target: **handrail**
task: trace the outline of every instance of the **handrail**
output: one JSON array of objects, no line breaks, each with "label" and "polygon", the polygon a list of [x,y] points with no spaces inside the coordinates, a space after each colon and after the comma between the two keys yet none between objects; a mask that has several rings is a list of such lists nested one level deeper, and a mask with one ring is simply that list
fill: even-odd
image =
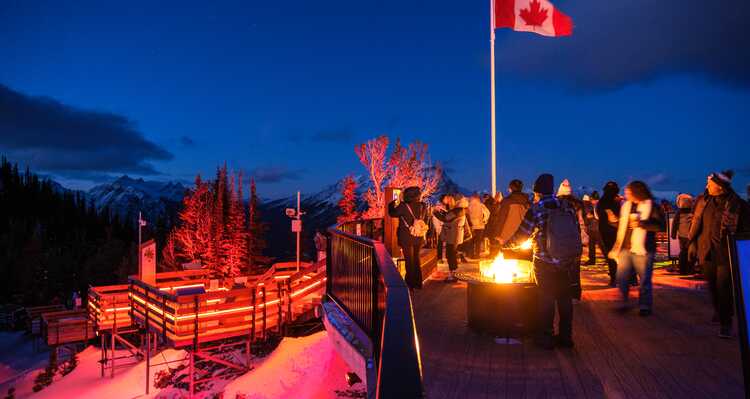
[{"label": "handrail", "polygon": [[413,309],[408,289],[383,243],[375,239],[356,235],[352,226],[360,225],[360,231],[370,233],[376,229],[362,231],[361,226],[368,222],[375,227],[377,222],[355,221],[330,228],[327,261],[327,298],[335,302],[370,338],[377,372],[376,386],[367,388],[375,390],[375,398],[419,398],[424,396],[423,390],[421,362]]}]

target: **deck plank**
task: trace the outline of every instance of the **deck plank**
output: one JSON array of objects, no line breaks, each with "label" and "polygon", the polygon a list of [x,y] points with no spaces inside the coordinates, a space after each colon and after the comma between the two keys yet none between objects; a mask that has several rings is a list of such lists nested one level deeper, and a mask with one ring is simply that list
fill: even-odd
[{"label": "deck plank", "polygon": [[636,310],[624,315],[613,312],[618,300],[616,290],[605,287],[606,277],[600,268],[584,272],[584,301],[574,306],[574,349],[547,351],[535,347],[530,339],[526,338],[515,344],[496,344],[493,337],[471,331],[466,324],[466,284],[449,284],[436,280],[429,280],[413,299],[423,365],[425,387],[428,398],[739,398],[744,396],[741,362],[737,340],[721,340],[716,337],[717,328],[709,323],[712,312],[706,291],[695,288],[701,285],[659,272],[655,274],[654,313],[651,317],[639,317]]}]

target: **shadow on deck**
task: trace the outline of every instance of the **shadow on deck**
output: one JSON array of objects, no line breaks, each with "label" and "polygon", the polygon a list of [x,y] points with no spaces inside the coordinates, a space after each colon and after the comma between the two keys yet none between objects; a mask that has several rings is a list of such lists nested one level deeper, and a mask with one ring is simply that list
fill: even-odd
[{"label": "shadow on deck", "polygon": [[725,341],[717,337],[718,327],[710,324],[712,312],[708,295],[700,282],[668,275],[660,270],[654,276],[654,315],[645,318],[639,317],[636,311],[623,315],[615,313],[617,291],[606,286],[607,277],[600,268],[583,271],[583,300],[574,306],[574,329],[575,349],[548,351],[535,347],[529,337],[514,345],[496,344],[492,336],[478,334],[468,329],[466,319],[466,283],[448,284],[434,278],[413,298],[423,366],[424,382],[427,398],[744,398],[741,362],[737,338]]}]

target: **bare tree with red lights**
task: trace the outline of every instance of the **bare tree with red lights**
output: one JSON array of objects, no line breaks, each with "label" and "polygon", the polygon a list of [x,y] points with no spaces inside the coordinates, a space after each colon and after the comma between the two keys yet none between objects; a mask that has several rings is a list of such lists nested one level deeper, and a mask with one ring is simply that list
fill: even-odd
[{"label": "bare tree with red lights", "polygon": [[387,153],[389,142],[389,138],[384,135],[370,140],[355,147],[355,151],[361,163],[367,170],[372,185],[364,194],[364,200],[368,205],[368,209],[361,215],[366,218],[373,218],[382,217],[384,213],[383,204],[383,192],[385,183],[389,175],[389,166],[387,160]]},{"label": "bare tree with red lights", "polygon": [[439,165],[432,165],[429,157],[427,144],[416,141],[404,147],[397,138],[393,150],[388,154],[389,140],[387,136],[380,136],[355,147],[355,152],[363,166],[367,169],[371,183],[371,187],[363,196],[369,208],[361,215],[366,218],[378,218],[384,216],[384,203],[383,192],[386,185],[401,188],[412,186],[419,186],[425,199],[436,192],[442,175],[442,171]]}]

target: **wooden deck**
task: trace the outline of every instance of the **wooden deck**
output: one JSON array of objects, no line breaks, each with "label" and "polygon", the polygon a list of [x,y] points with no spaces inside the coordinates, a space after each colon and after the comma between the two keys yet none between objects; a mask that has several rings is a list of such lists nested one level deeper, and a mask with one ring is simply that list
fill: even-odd
[{"label": "wooden deck", "polygon": [[583,271],[583,300],[574,306],[574,331],[575,349],[561,349],[550,351],[536,348],[528,337],[517,344],[496,344],[493,337],[476,334],[466,327],[466,283],[448,284],[435,279],[441,277],[438,272],[415,297],[414,302],[423,365],[424,383],[428,398],[739,398],[744,396],[738,339],[724,340],[717,338],[718,327],[710,324],[712,312],[708,296],[701,282],[669,275],[657,270],[654,287],[654,314],[648,318],[639,317],[636,311],[623,315],[614,312],[617,291],[606,286],[607,279],[602,267]]}]

